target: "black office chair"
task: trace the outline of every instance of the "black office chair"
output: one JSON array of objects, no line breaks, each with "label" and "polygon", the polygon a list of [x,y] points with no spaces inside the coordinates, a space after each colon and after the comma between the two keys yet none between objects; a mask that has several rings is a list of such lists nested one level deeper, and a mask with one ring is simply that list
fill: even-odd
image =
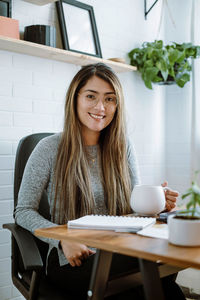
[{"label": "black office chair", "polygon": [[[12,279],[13,283],[23,296],[28,300],[65,300],[76,299],[55,288],[51,283],[49,283],[45,273],[45,268],[48,245],[35,237],[28,231],[16,224],[4,224],[2,227],[10,230],[12,234]],[[19,143],[16,155],[14,178],[14,208],[16,207],[18,199],[18,194],[25,166],[30,155],[34,148],[41,139],[53,134],[51,133],[36,133],[23,138]],[[109,278],[105,295],[109,296],[131,288],[134,286],[141,285],[141,276],[138,267],[128,272],[125,272]],[[39,209],[40,214],[48,219],[50,218],[49,211],[49,207],[46,193],[44,192],[41,199]],[[66,285],[67,283],[67,277],[66,279]]]},{"label": "black office chair", "polygon": [[[11,257],[12,261],[12,280],[14,285],[27,300],[67,300],[66,295],[52,286],[48,281],[45,274],[45,269],[46,257],[48,249],[48,245],[35,237],[29,232],[16,224],[4,224],[3,227],[10,230],[12,234],[12,253]],[[37,133],[23,138],[19,143],[16,155],[14,178],[14,208],[17,206],[18,194],[24,170],[27,161],[34,148],[41,139],[53,134],[51,133]],[[39,211],[44,217],[48,219],[50,218],[49,209],[46,193],[44,191],[40,203]]]}]

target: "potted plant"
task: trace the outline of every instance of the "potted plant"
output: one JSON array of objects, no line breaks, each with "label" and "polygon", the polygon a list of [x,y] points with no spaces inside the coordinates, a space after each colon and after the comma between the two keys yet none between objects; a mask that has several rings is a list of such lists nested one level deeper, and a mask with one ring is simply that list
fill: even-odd
[{"label": "potted plant", "polygon": [[190,188],[186,192],[186,193],[182,195],[182,199],[189,197],[189,201],[186,205],[186,210],[178,211],[175,215],[169,216],[168,220],[169,232],[169,241],[173,244],[184,246],[200,246],[200,187],[197,182],[197,177],[200,171],[195,171],[195,178]]},{"label": "potted plant", "polygon": [[200,46],[195,46],[190,43],[185,43],[179,44],[174,42],[170,45],[164,45],[162,40],[156,40],[153,42],[144,42],[141,48],[135,48],[128,53],[130,60],[130,64],[137,67],[147,88],[152,89],[152,83],[162,83],[166,84],[175,83],[180,87],[182,87],[190,80],[191,64],[191,58],[195,58],[199,57],[200,53]]}]

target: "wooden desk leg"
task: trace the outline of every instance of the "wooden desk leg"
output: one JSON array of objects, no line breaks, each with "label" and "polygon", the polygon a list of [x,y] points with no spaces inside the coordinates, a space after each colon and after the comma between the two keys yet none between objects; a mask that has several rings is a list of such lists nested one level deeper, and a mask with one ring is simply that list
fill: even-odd
[{"label": "wooden desk leg", "polygon": [[112,253],[110,252],[105,251],[97,249],[94,260],[92,272],[90,282],[88,293],[88,300],[99,300],[104,299],[104,296],[108,279],[111,264],[112,258]]},{"label": "wooden desk leg", "polygon": [[158,266],[156,262],[149,261],[144,259],[139,259],[139,261],[140,269],[144,287],[145,299],[148,300],[154,300],[156,299],[163,300],[165,299],[164,296],[160,278],[159,273]]}]

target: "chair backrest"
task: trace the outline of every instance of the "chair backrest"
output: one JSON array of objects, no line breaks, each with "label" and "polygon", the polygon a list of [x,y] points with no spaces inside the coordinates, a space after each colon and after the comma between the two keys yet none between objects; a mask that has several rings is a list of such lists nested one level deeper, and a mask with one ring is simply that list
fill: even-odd
[{"label": "chair backrest", "polygon": [[[18,200],[18,194],[22,179],[25,167],[28,159],[33,150],[40,140],[44,138],[53,134],[54,133],[36,133],[27,136],[21,139],[18,145],[15,161],[14,180],[14,208],[15,210]],[[47,219],[50,219],[49,206],[47,196],[45,191],[44,191],[41,198],[39,208],[39,213],[44,217]],[[47,248],[47,244],[37,239],[37,243],[44,263],[45,263],[46,257]]]},{"label": "chair backrest", "polygon": [[[33,150],[40,140],[44,138],[53,134],[54,133],[36,133],[27,136],[21,139],[18,145],[15,161],[14,180],[14,208],[16,207],[18,200],[18,194],[22,179],[25,167],[28,159]],[[47,213],[46,211],[46,207],[44,212],[40,211],[42,215]],[[46,201],[46,195],[44,194],[45,199]]]}]

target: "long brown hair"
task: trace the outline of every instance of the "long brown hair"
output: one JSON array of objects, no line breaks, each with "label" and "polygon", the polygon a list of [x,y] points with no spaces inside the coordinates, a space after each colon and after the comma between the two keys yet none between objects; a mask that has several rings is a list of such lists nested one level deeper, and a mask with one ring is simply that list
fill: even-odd
[{"label": "long brown hair", "polygon": [[124,99],[121,85],[117,77],[111,68],[101,63],[84,66],[75,76],[69,87],[66,97],[65,110],[64,127],[59,146],[55,168],[54,197],[54,207],[53,212],[54,220],[57,211],[58,218],[56,221],[61,224],[67,222],[67,220],[76,218],[84,215],[93,213],[94,205],[93,193],[91,187],[87,155],[81,133],[81,124],[77,116],[77,96],[80,90],[87,82],[91,77],[96,76],[109,83],[113,88],[116,94],[117,100],[117,108],[113,120],[101,133],[99,143],[101,156],[102,172],[102,182],[104,189],[106,206],[110,215],[118,215],[130,212],[130,205],[129,205],[131,190],[131,186],[129,170],[127,158],[127,147],[124,112]]}]

